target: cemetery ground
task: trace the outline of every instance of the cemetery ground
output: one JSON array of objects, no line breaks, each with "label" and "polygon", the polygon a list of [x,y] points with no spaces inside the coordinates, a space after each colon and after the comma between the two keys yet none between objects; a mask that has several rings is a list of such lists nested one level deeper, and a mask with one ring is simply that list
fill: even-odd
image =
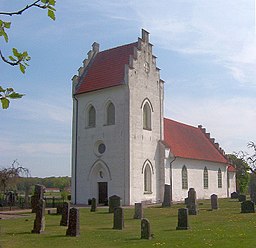
[{"label": "cemetery ground", "polygon": [[[86,247],[90,248],[97,247],[195,247],[233,247],[246,248],[255,247],[256,217],[256,213],[241,213],[241,203],[236,199],[219,199],[219,209],[211,212],[211,207],[210,200],[198,200],[199,215],[189,215],[189,230],[176,230],[178,219],[178,209],[186,206],[183,204],[175,204],[169,208],[162,208],[159,206],[146,207],[144,210],[144,217],[150,221],[153,238],[150,240],[144,240],[140,239],[140,220],[133,219],[134,211],[134,207],[125,208],[124,213],[124,230],[113,230],[113,214],[108,212],[108,207],[97,208],[97,212],[90,212],[90,208],[80,208],[80,236],[76,237],[69,237],[65,236],[67,227],[60,225],[61,215],[50,215],[46,213],[45,217],[45,231],[41,234],[31,234],[35,215],[30,212],[22,213],[26,215],[19,218],[0,219],[0,248],[41,247],[75,247]],[[19,212],[16,216],[20,216]]]}]

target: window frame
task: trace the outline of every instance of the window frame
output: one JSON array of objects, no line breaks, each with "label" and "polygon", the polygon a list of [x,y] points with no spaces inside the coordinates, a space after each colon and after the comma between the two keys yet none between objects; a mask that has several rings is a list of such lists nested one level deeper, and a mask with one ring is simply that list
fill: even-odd
[{"label": "window frame", "polygon": [[183,165],[181,173],[182,179],[182,189],[188,189],[188,171],[186,166],[184,165]]},{"label": "window frame", "polygon": [[220,168],[218,170],[218,188],[222,188],[222,172]]},{"label": "window frame", "polygon": [[208,189],[209,187],[209,181],[208,170],[206,166],[204,167],[203,176],[203,183],[204,189]]}]

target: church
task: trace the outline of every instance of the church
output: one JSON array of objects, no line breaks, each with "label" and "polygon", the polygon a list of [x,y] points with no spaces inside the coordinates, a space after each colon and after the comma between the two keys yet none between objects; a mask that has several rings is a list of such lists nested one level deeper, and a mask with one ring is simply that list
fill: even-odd
[{"label": "church", "polygon": [[136,202],[159,203],[163,201],[166,185],[170,190],[171,201],[181,201],[186,198],[189,188],[195,188],[198,199],[207,199],[214,193],[220,198],[229,197],[232,192],[236,191],[235,168],[230,164],[223,150],[219,145],[202,126],[195,127],[164,117],[164,82],[160,77],[160,71],[156,63],[156,57],[152,52],[153,45],[149,42],[149,33],[143,29],[141,36],[137,41],[109,49],[101,52],[98,43],[94,42],[87,58],[83,61],[83,65],[72,79],[73,112],[72,145],[72,204],[87,204],[89,199],[96,198],[98,204],[104,204],[109,196],[116,195],[121,197],[123,205],[130,205]]}]

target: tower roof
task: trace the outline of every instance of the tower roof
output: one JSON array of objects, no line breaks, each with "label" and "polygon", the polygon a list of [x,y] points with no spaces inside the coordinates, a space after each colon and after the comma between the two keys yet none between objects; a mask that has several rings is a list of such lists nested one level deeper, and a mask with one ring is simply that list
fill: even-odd
[{"label": "tower roof", "polygon": [[224,154],[224,151],[220,148],[219,148],[217,143],[214,143],[214,139],[211,139],[209,134],[204,132],[201,127],[195,128],[197,127],[190,126],[170,119],[164,118],[164,140],[165,144],[169,147],[171,152],[173,153],[175,157],[188,158],[192,159],[209,161],[223,163],[228,163],[228,161]]},{"label": "tower roof", "polygon": [[132,43],[110,49],[96,53],[95,57],[91,60],[84,73],[82,76],[77,88],[76,89],[75,94],[79,94],[93,91],[111,87],[119,85],[124,83],[125,71],[125,65],[129,64],[129,60],[130,56],[134,54],[134,47],[137,47],[137,42]]}]

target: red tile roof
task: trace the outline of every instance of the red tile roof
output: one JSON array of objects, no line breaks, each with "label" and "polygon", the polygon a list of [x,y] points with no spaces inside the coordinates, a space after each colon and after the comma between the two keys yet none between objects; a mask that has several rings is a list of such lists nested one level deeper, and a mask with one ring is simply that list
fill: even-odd
[{"label": "red tile roof", "polygon": [[194,127],[165,118],[164,121],[164,143],[169,147],[171,152],[177,157],[187,158],[201,160],[216,162],[224,163],[228,163],[228,161],[214,145],[199,128]]},{"label": "red tile roof", "polygon": [[232,165],[228,165],[228,172],[236,172],[236,168]]},{"label": "red tile roof", "polygon": [[134,54],[134,47],[137,47],[137,42],[117,47],[107,50],[98,53],[86,70],[85,76],[82,79],[76,91],[76,94],[84,93],[88,92],[102,89],[119,85],[124,82],[125,70],[125,65],[129,63],[129,57]]}]

